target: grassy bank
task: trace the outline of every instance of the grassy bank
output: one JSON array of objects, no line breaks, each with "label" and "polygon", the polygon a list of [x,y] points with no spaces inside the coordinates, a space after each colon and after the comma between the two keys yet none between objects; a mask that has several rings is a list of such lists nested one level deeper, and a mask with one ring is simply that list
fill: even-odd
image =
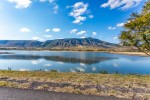
[{"label": "grassy bank", "polygon": [[75,73],[68,73],[48,72],[28,72],[10,71],[0,71],[0,86],[5,87],[10,87],[28,89],[34,89],[52,91],[58,92],[62,92],[77,93],[91,95],[110,96],[114,96],[122,98],[126,98],[130,99],[137,98],[141,98],[140,100],[148,98],[150,98],[150,76],[146,75],[132,75],[108,74],[95,74]]}]

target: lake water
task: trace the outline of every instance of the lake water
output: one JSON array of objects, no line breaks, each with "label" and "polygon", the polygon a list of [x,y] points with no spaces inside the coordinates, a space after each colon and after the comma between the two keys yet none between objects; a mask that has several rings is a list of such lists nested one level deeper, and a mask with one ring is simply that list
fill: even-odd
[{"label": "lake water", "polygon": [[94,73],[98,73],[101,71],[106,71],[109,73],[114,73],[116,72],[124,74],[150,74],[150,57],[131,56],[127,55],[111,54],[107,53],[95,52],[72,52],[66,51],[68,52],[58,51],[24,51],[8,50],[10,51],[1,50],[0,52],[9,52],[9,54],[0,54],[0,70],[8,70],[8,68],[11,68],[11,70],[28,71],[42,70],[45,71],[56,70],[60,72],[77,72]]}]

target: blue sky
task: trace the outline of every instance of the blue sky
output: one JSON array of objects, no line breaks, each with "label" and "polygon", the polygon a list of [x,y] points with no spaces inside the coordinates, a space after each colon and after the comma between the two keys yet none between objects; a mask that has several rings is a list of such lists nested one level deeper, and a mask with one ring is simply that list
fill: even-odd
[{"label": "blue sky", "polygon": [[117,38],[123,28],[124,27],[122,27],[129,17],[132,12],[140,12],[145,1],[147,0],[1,0],[0,5],[0,39],[3,40],[37,40],[42,41],[55,39],[68,38],[80,38],[91,37],[114,43],[119,43],[118,38]]}]

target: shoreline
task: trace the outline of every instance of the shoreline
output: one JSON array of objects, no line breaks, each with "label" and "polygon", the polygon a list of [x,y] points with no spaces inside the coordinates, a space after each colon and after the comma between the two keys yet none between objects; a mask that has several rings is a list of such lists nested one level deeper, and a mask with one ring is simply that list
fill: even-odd
[{"label": "shoreline", "polygon": [[23,89],[40,90],[58,92],[70,93],[79,94],[91,95],[104,96],[113,96],[119,98],[124,98],[128,99],[139,98],[143,99],[150,98],[150,75],[131,75],[111,74],[97,74],[77,73],[71,73],[51,72],[45,72],[35,71],[37,72],[26,71],[22,72],[18,71],[0,71],[0,87],[4,87],[17,88]]},{"label": "shoreline", "polygon": [[11,54],[13,53],[5,52],[0,52],[0,54]]},{"label": "shoreline", "polygon": [[[142,56],[149,57],[149,55],[144,54],[146,53],[140,52],[126,52],[122,51],[124,52],[109,51],[90,51],[82,50],[84,51],[76,50],[20,50],[23,51],[42,51],[55,52],[61,52],[59,51],[64,52],[99,52],[104,53],[117,54],[125,55],[136,56]],[[8,52],[1,52],[1,51],[0,49],[0,54],[12,54]],[[10,51],[9,49],[8,51]],[[6,49],[6,51],[7,51],[7,50]]]},{"label": "shoreline", "polygon": [[110,52],[108,53],[115,54],[127,55],[136,56],[145,56],[150,57],[150,56],[145,54],[146,53],[140,52]]}]

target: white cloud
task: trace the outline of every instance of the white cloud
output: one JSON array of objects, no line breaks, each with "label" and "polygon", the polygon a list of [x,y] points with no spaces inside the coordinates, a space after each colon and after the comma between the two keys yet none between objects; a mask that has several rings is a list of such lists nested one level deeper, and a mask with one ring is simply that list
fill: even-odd
[{"label": "white cloud", "polygon": [[80,16],[76,17],[76,19],[72,22],[75,24],[83,24],[81,22],[86,20],[88,18],[85,17]]},{"label": "white cloud", "polygon": [[85,31],[81,31],[76,34],[77,35],[84,35],[88,32]]},{"label": "white cloud", "polygon": [[75,20],[71,23],[77,24],[81,22],[80,20]]},{"label": "white cloud", "polygon": [[123,27],[125,23],[119,23],[115,26],[119,27]]},{"label": "white cloud", "polygon": [[90,19],[94,18],[94,15],[89,15],[89,18],[92,18]]},{"label": "white cloud", "polygon": [[39,37],[32,37],[33,40],[37,40],[41,38]]},{"label": "white cloud", "polygon": [[57,0],[47,0],[51,3],[53,3]]},{"label": "white cloud", "polygon": [[83,2],[79,2],[75,3],[72,7],[73,9],[73,11],[68,14],[76,19],[72,22],[75,24],[80,24],[84,21],[87,20],[87,16],[89,15],[88,4],[84,4]]},{"label": "white cloud", "polygon": [[143,0],[108,0],[108,2],[101,5],[102,8],[110,7],[112,9],[119,8],[123,10],[128,9],[132,7],[136,6]]},{"label": "white cloud", "polygon": [[86,36],[82,36],[79,38],[86,38]]},{"label": "white cloud", "polygon": [[53,5],[53,8],[54,12],[52,13],[57,14],[58,13],[59,7],[57,3],[56,4],[56,0],[40,0],[40,2],[48,2]]},{"label": "white cloud", "polygon": [[97,34],[98,33],[94,32],[93,31],[92,36],[96,36]]},{"label": "white cloud", "polygon": [[31,5],[32,1],[30,0],[8,0],[8,2],[13,3],[17,4],[16,5],[15,8],[21,8],[19,9],[23,8],[27,8]]},{"label": "white cloud", "polygon": [[43,41],[45,40],[39,37],[32,37],[33,40]]},{"label": "white cloud", "polygon": [[50,38],[54,36],[51,35],[42,35],[45,37]]},{"label": "white cloud", "polygon": [[40,2],[46,2],[53,3],[57,0],[40,0]]},{"label": "white cloud", "polygon": [[40,0],[40,2],[46,2],[48,0]]},{"label": "white cloud", "polygon": [[45,32],[49,32],[50,30],[51,29],[46,29]]},{"label": "white cloud", "polygon": [[69,32],[72,34],[75,34],[79,36],[81,37],[79,38],[86,38],[87,36],[87,31],[84,30],[78,31],[78,29],[73,29]]},{"label": "white cloud", "polygon": [[125,23],[119,23],[115,25],[117,26],[115,27],[110,26],[109,25],[108,30],[115,30],[116,28],[116,27],[120,27],[124,26]]},{"label": "white cloud", "polygon": [[117,28],[115,27],[109,26],[108,29],[111,30],[115,30]]},{"label": "white cloud", "polygon": [[72,29],[70,32],[71,34],[76,33],[77,33],[78,29]]},{"label": "white cloud", "polygon": [[59,6],[55,3],[53,8],[54,12],[54,14],[57,14],[59,9]]},{"label": "white cloud", "polygon": [[24,33],[31,32],[31,30],[25,27],[24,27],[19,30],[19,31]]},{"label": "white cloud", "polygon": [[113,40],[117,40],[118,38],[116,35],[114,38],[113,36]]},{"label": "white cloud", "polygon": [[53,28],[52,31],[55,32],[60,32],[62,30],[59,28]]}]

